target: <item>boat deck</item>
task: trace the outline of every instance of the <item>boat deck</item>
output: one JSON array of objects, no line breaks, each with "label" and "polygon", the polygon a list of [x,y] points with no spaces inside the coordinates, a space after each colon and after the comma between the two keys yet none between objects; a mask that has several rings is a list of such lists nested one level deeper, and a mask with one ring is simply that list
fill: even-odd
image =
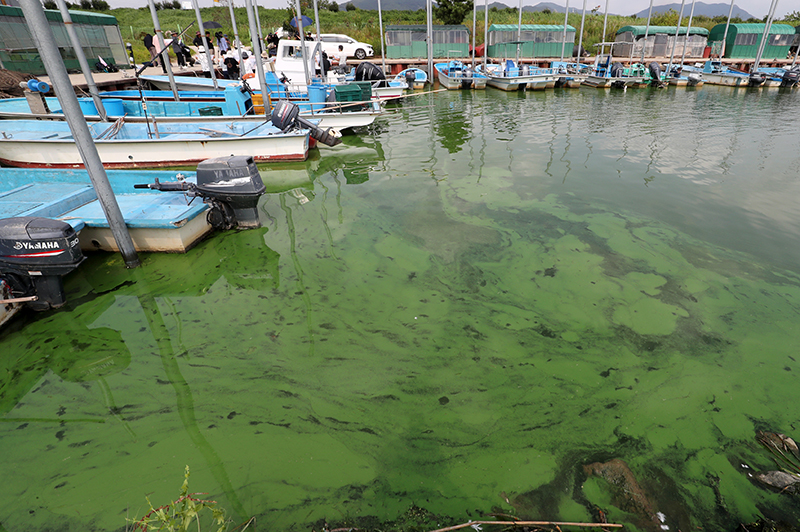
[{"label": "boat deck", "polygon": [[[79,232],[81,248],[85,250],[118,250],[105,215],[94,189],[90,183],[80,181],[81,173],[75,172],[62,177],[50,171],[37,171],[14,169],[3,169],[3,177],[0,181],[0,218],[20,216],[37,216],[59,219],[69,223]],[[199,199],[190,202],[182,193],[146,192],[133,192],[133,183],[153,179],[149,175],[145,177],[140,173],[137,178],[125,179],[129,183],[109,178],[116,185],[115,196],[137,251],[185,252],[211,230],[205,216],[208,206]],[[174,180],[174,173],[158,172],[153,174],[164,180]]]}]

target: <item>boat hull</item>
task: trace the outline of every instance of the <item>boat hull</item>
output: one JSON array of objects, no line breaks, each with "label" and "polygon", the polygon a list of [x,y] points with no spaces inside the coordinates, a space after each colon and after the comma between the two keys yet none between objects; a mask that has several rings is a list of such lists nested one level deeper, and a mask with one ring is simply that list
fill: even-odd
[{"label": "boat hull", "polygon": [[703,76],[705,82],[711,85],[729,86],[733,87],[748,86],[749,81],[749,77],[745,75],[735,75],[716,73],[705,73],[704,71]]}]

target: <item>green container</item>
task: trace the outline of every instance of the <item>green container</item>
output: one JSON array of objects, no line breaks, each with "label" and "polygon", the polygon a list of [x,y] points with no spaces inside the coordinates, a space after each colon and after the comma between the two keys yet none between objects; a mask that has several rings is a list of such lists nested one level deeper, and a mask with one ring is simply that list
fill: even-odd
[{"label": "green container", "polygon": [[366,82],[362,81],[363,82],[354,82],[351,84],[356,85],[360,88],[360,101],[369,101],[372,96],[372,83],[367,81]]},{"label": "green container", "polygon": [[337,102],[354,102],[361,101],[361,89],[358,85],[352,84],[347,84],[343,85],[335,85],[334,88],[335,97]]},{"label": "green container", "polygon": [[198,109],[199,116],[222,116],[223,112],[221,107],[213,106],[209,106],[211,107],[206,107]]}]

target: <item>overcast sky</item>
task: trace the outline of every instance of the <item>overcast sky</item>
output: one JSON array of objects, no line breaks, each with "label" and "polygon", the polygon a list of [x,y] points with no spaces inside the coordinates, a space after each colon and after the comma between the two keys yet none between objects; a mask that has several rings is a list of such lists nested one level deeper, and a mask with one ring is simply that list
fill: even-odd
[{"label": "overcast sky", "polygon": [[[627,15],[641,11],[649,7],[650,0],[609,0],[608,12]],[[735,5],[757,17],[765,17],[769,10],[770,0],[735,0]],[[790,12],[800,10],[800,0],[783,0],[778,3],[776,18],[780,18]],[[138,7],[147,5],[147,0],[107,0],[112,7]],[[289,5],[288,0],[257,0],[259,7],[283,9]],[[587,10],[601,5],[600,12],[605,9],[605,0],[587,0]],[[676,3],[680,4],[680,0],[654,0],[654,6]],[[519,0],[489,0],[490,4],[495,1],[502,2],[514,7],[519,5]],[[212,0],[199,0],[200,7],[210,7],[214,5]],[[721,3],[729,5],[729,0],[703,0],[706,4]],[[541,0],[523,0],[523,6],[539,4]],[[582,7],[582,0],[570,0],[570,7]],[[234,6],[244,6],[244,0],[234,0]],[[686,0],[686,14],[691,4],[691,0]],[[547,0],[564,5],[563,0]],[[476,0],[479,6],[483,4],[483,0]]]}]

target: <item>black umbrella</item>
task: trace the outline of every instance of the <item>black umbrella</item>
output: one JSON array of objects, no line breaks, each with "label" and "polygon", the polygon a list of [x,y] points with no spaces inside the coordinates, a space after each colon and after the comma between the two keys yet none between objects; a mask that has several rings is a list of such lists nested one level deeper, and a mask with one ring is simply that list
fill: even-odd
[{"label": "black umbrella", "polygon": [[203,28],[207,30],[209,29],[222,28],[221,24],[215,21],[210,21],[208,22],[204,22],[203,24]]}]

